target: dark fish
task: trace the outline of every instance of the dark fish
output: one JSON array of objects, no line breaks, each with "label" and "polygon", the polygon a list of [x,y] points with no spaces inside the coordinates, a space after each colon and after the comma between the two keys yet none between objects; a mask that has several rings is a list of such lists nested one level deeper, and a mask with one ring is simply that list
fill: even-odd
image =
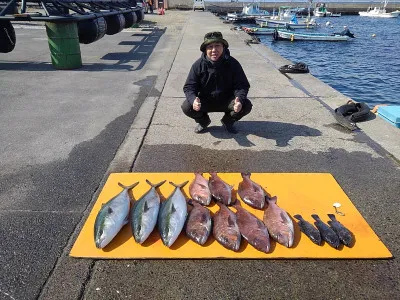
[{"label": "dark fish", "polygon": [[287,213],[276,204],[276,196],[267,200],[268,205],[264,212],[263,222],[266,226],[271,237],[279,243],[287,247],[292,247],[294,240],[294,228],[292,220]]},{"label": "dark fish", "polygon": [[226,248],[234,251],[238,251],[240,246],[241,240],[241,236],[237,222],[236,215],[223,204],[218,202],[217,203],[221,209],[218,212],[214,214],[213,219],[213,235],[216,240],[222,245]]},{"label": "dark fish", "polygon": [[209,209],[201,205],[195,201],[188,201],[189,204],[193,205],[193,207],[189,214],[188,219],[186,225],[186,233],[189,238],[198,244],[201,245],[205,244],[208,239],[211,229],[212,222],[211,221],[211,215]]},{"label": "dark fish", "polygon": [[314,214],[310,215],[317,221],[314,223],[320,232],[322,239],[326,241],[329,245],[337,249],[340,245],[340,241],[339,238],[335,232],[326,224],[320,219],[318,215]]},{"label": "dark fish", "polygon": [[192,199],[198,202],[203,205],[209,205],[211,200],[211,194],[209,186],[209,182],[203,177],[201,173],[195,173],[195,178],[191,183],[189,187],[189,193]]},{"label": "dark fish", "polygon": [[300,221],[297,222],[300,228],[301,232],[302,232],[314,243],[320,246],[322,241],[320,232],[310,223],[304,219],[301,215],[297,214],[297,215],[292,216]]},{"label": "dark fish", "polygon": [[255,216],[246,210],[242,207],[239,200],[236,200],[234,205],[237,210],[236,214],[238,227],[241,234],[253,247],[260,251],[267,253],[270,251],[270,240],[268,230],[264,223]]},{"label": "dark fish", "polygon": [[241,175],[243,179],[243,181],[239,183],[238,189],[238,193],[241,198],[244,202],[252,207],[257,209],[261,209],[264,208],[265,204],[265,199],[266,195],[262,187],[250,179],[251,173],[241,173]]},{"label": "dark fish", "polygon": [[334,231],[335,231],[338,236],[340,241],[346,246],[349,247],[352,245],[353,241],[353,234],[336,219],[335,215],[331,214],[328,214],[328,217],[332,220],[327,222]]},{"label": "dark fish", "polygon": [[226,205],[230,205],[232,201],[232,186],[231,186],[226,183],[218,176],[216,172],[210,173],[212,175],[211,176],[209,180],[209,185],[212,196],[218,201]]}]

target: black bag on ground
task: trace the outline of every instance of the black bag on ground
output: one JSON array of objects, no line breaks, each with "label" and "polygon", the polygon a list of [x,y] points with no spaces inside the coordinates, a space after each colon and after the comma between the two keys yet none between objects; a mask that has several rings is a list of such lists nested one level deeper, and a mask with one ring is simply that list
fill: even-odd
[{"label": "black bag on ground", "polygon": [[0,53],[8,53],[12,51],[15,47],[16,42],[16,38],[15,31],[10,21],[8,20],[0,20]]},{"label": "black bag on ground", "polygon": [[298,63],[287,65],[285,65],[279,68],[279,71],[282,73],[309,73],[309,71],[308,67],[305,63],[301,62],[298,62]]},{"label": "black bag on ground", "polygon": [[364,121],[369,118],[368,117],[370,113],[370,109],[368,105],[364,103],[361,102],[357,103],[352,102],[341,106],[336,109],[335,108],[335,113],[339,114],[343,116],[353,122],[357,122]]}]

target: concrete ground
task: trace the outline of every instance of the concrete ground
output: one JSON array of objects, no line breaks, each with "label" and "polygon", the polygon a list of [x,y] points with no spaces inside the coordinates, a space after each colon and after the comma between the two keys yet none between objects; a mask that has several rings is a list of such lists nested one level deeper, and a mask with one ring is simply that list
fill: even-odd
[{"label": "concrete ground", "polygon": [[[0,299],[169,299],[201,298],[206,299],[277,299],[281,298],[396,299],[400,291],[399,235],[398,226],[399,212],[397,203],[400,193],[400,131],[377,117],[359,124],[361,131],[349,132],[337,125],[331,110],[349,99],[307,73],[285,77],[276,69],[287,61],[263,45],[246,45],[247,34],[232,30],[209,12],[167,11],[165,16],[147,15],[140,29],[130,29],[113,36],[108,36],[90,45],[81,45],[84,68],[71,71],[56,71],[51,67],[45,32],[41,26],[29,29],[21,24],[17,30],[17,48],[9,54],[0,54],[0,136],[2,141],[0,155],[0,234],[1,240]],[[330,172],[395,258],[387,260],[94,260],[69,258],[68,253],[105,181],[110,172],[192,172],[197,170],[227,172]],[[213,114],[209,131],[201,135],[193,134],[194,122],[181,114],[180,105],[184,98],[182,87],[192,62],[200,56],[199,46],[206,31],[221,31],[230,44],[231,54],[241,62],[251,84],[249,96],[254,106],[253,111],[238,124],[239,134],[233,136],[224,132],[219,124],[220,114]]]}]

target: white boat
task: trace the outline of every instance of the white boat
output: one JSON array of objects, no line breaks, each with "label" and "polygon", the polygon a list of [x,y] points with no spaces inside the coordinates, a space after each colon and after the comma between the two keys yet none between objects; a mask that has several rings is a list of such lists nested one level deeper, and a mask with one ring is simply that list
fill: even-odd
[{"label": "white boat", "polygon": [[313,13],[315,17],[330,17],[332,14],[332,12],[328,11],[325,3],[317,3],[314,9]]},{"label": "white boat", "polygon": [[258,17],[262,17],[267,18],[271,15],[270,14],[267,10],[262,10],[259,8],[259,4],[255,3],[251,3],[251,4],[244,5],[244,6],[241,13],[228,13],[226,17],[226,20],[233,22],[237,22],[244,21],[253,20]]},{"label": "white boat", "polygon": [[260,17],[255,19],[256,23],[261,27],[280,28],[287,28],[289,27],[293,29],[308,29],[315,28],[316,24],[315,20],[309,17],[305,18],[298,18],[296,12],[298,12],[299,8],[294,9],[288,6],[280,6],[279,9],[278,15],[267,18]]},{"label": "white boat", "polygon": [[333,34],[318,33],[298,32],[287,30],[281,29],[277,29],[273,35],[274,40],[278,40],[301,41],[332,41],[330,42],[339,41],[347,41],[354,37],[354,36],[349,30],[345,30],[340,33],[331,33]]},{"label": "white boat", "polygon": [[271,35],[274,33],[275,29],[273,28],[264,27],[246,26],[242,26],[241,29],[245,32],[251,35]]},{"label": "white boat", "polygon": [[400,12],[400,11],[397,10],[392,12],[386,12],[386,7],[388,2],[389,1],[385,0],[382,2],[382,6],[378,7],[374,7],[372,10],[372,7],[369,7],[367,11],[360,11],[359,14],[361,16],[373,17],[390,18],[395,18],[399,16]]}]

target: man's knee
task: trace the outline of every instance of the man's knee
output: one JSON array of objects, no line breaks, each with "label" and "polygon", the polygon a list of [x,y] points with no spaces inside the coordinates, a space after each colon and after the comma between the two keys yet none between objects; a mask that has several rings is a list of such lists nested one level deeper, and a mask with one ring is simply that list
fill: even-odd
[{"label": "man's knee", "polygon": [[250,100],[249,99],[245,99],[247,100],[242,103],[243,116],[249,114],[251,112],[253,104],[252,106],[252,104]]},{"label": "man's knee", "polygon": [[186,100],[182,103],[181,108],[182,110],[185,115],[190,116],[193,114],[192,109],[192,105],[190,105],[189,101]]}]

